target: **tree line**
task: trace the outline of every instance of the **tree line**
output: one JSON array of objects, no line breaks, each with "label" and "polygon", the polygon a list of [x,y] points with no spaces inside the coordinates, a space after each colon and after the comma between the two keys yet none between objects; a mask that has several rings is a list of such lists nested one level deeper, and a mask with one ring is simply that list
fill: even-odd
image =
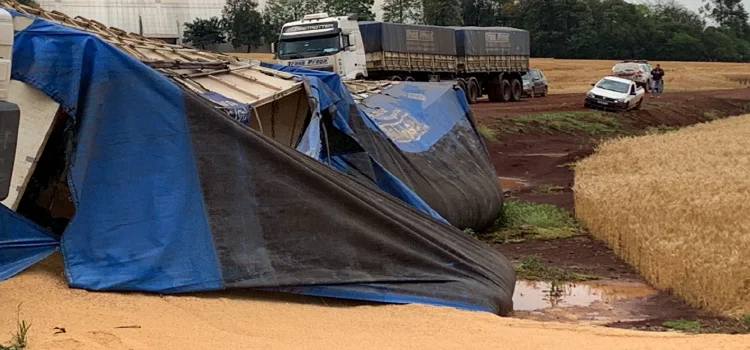
[{"label": "tree line", "polygon": [[[659,0],[644,4],[635,4],[620,0],[384,0],[383,7],[383,21],[444,26],[507,26],[529,30],[531,38],[531,56],[538,57],[607,59],[633,59],[748,62],[750,58],[750,17],[741,0],[704,0],[700,11],[689,10],[674,0]],[[228,0],[221,18],[199,19],[185,24],[184,41],[200,47],[227,42],[237,48],[241,46],[257,47],[264,43],[275,41],[284,23],[300,19],[305,14],[325,11],[334,16],[357,13],[359,20],[374,20],[372,9],[375,0],[268,0],[262,12],[254,0]]]}]

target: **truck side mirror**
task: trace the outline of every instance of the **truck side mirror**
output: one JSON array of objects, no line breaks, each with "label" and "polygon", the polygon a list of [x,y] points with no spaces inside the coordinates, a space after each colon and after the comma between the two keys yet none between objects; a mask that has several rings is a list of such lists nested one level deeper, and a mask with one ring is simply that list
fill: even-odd
[{"label": "truck side mirror", "polygon": [[276,44],[277,43],[273,42],[269,45],[271,45],[271,53],[275,54],[276,52]]}]

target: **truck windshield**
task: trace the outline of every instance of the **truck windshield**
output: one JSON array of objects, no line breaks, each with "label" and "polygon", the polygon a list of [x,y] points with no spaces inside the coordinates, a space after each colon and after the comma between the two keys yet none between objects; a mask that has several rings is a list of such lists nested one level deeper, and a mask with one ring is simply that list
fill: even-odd
[{"label": "truck windshield", "polygon": [[341,46],[338,34],[316,37],[282,39],[279,45],[278,54],[279,58],[285,59],[289,59],[320,56],[334,54],[341,50]]}]

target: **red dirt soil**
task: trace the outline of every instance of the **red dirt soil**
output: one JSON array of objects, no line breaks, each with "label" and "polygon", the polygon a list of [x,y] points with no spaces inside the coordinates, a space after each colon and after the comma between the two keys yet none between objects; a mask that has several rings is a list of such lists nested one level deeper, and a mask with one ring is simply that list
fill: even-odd
[{"label": "red dirt soil", "polygon": [[[529,186],[519,189],[506,189],[506,197],[539,203],[552,204],[572,212],[574,207],[572,190],[574,175],[572,168],[566,165],[593,153],[596,142],[591,135],[559,132],[552,133],[525,127],[524,132],[504,133],[502,128],[511,116],[540,114],[538,113],[582,110],[583,94],[563,94],[511,103],[477,103],[471,107],[476,121],[495,130],[501,141],[487,141],[487,147],[499,176],[520,179]],[[647,98],[642,110],[623,113],[616,115],[623,128],[616,134],[599,136],[609,137],[642,134],[650,127],[681,127],[724,117],[750,113],[750,89],[664,94],[661,99]],[[528,255],[538,255],[543,263],[601,277],[640,280],[634,269],[615,256],[607,246],[586,236],[548,241],[529,241],[512,244],[498,244],[493,246],[510,259],[519,260]],[[696,317],[702,314],[664,292],[645,300],[652,318],[642,323],[612,325],[617,327],[646,329],[665,320]]]}]

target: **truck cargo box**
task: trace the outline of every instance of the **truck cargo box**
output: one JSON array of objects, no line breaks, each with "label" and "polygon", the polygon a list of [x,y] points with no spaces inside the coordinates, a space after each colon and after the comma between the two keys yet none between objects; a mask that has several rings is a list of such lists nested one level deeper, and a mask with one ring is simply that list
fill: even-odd
[{"label": "truck cargo box", "polygon": [[415,53],[445,55],[456,55],[455,37],[454,32],[451,28],[443,27],[367,21],[360,21],[359,25],[365,48],[367,53],[384,51],[402,53]]},{"label": "truck cargo box", "polygon": [[458,58],[457,62],[458,70],[465,73],[488,72],[527,72],[528,66],[530,49],[529,32],[524,30],[507,27],[451,27],[454,31]]},{"label": "truck cargo box", "polygon": [[529,32],[524,30],[507,27],[453,27],[455,37],[457,56],[481,56],[504,55],[513,55],[528,56],[530,53],[530,45]]}]

